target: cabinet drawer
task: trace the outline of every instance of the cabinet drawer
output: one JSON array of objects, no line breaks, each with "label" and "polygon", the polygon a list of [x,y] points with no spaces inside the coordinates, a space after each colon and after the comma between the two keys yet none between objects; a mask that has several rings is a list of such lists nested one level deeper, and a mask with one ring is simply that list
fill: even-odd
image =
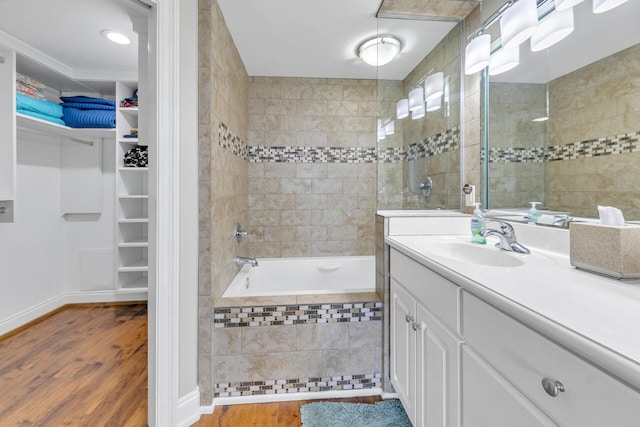
[{"label": "cabinet drawer", "polygon": [[[462,292],[462,330],[465,341],[510,382],[558,423],[563,426],[587,427],[592,426],[627,426],[638,425],[640,418],[640,393],[616,380],[602,371],[517,321],[468,293]],[[561,382],[565,390],[553,397],[545,392],[541,382],[546,378]]]},{"label": "cabinet drawer", "polygon": [[394,249],[391,250],[390,275],[400,283],[430,312],[441,322],[453,331],[458,332],[458,324],[459,312],[458,295],[459,287],[451,282]]}]

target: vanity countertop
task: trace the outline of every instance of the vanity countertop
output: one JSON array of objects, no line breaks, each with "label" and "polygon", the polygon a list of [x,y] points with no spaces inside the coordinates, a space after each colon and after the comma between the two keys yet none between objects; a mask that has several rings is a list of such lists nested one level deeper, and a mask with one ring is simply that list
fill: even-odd
[{"label": "vanity countertop", "polygon": [[[575,269],[570,264],[568,254],[530,246],[532,254],[527,255],[503,252],[493,246],[495,240],[491,239],[481,248],[468,248],[464,245],[474,245],[467,234],[461,235],[392,235],[385,238],[389,245],[476,295],[555,341],[590,360],[624,381],[640,389],[640,281],[620,281]],[[503,255],[514,259],[508,266],[469,262],[469,255],[464,259],[456,259],[455,251],[442,249],[453,247],[474,254],[476,250],[499,251],[498,256]],[[494,252],[486,254],[495,257]]]}]

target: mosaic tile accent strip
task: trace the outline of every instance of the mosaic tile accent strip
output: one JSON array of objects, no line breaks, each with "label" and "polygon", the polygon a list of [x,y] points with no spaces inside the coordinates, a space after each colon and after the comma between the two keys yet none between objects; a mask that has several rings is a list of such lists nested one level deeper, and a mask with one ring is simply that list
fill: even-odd
[{"label": "mosaic tile accent strip", "polygon": [[[521,148],[509,147],[507,148],[490,148],[489,163],[543,163],[545,159],[545,150],[543,147],[535,148]],[[484,150],[481,151],[481,159],[485,161]]]},{"label": "mosaic tile accent strip", "polygon": [[[546,161],[558,161],[582,158],[588,158],[609,155],[616,155],[635,152],[640,152],[640,131],[615,136],[577,142],[564,145],[557,145],[544,148],[490,148],[489,153],[489,163],[526,163],[530,162],[539,163]],[[481,160],[485,161],[485,151],[481,150]]]},{"label": "mosaic tile accent strip", "polygon": [[583,157],[586,158],[610,155],[615,155],[640,151],[640,131],[630,133],[590,140],[582,141],[565,145],[559,145],[548,147],[546,155],[546,159],[550,161],[566,160],[579,158]]},{"label": "mosaic tile accent strip", "polygon": [[285,163],[375,163],[377,159],[375,148],[357,147],[303,147],[281,146],[275,147],[249,146],[249,162]]},{"label": "mosaic tile accent strip", "polygon": [[214,384],[214,397],[233,397],[308,392],[314,392],[340,390],[349,390],[368,389],[381,387],[381,374],[360,374],[358,375],[349,375],[332,377],[312,378],[303,378],[280,380],[252,381],[240,382],[222,383]]},{"label": "mosaic tile accent strip", "polygon": [[378,156],[377,161],[380,163],[395,163],[404,161],[407,159],[407,155],[406,150],[402,147],[391,147],[387,148],[383,148],[378,150]]},{"label": "mosaic tile accent strip", "polygon": [[219,139],[219,145],[225,149],[233,154],[238,156],[246,160],[248,159],[248,149],[246,143],[239,137],[235,135],[229,130],[225,124],[221,122],[218,127]]},{"label": "mosaic tile accent strip", "polygon": [[406,156],[408,160],[413,160],[432,156],[459,149],[460,145],[460,129],[456,127],[431,137],[429,137],[415,143],[410,144]]},{"label": "mosaic tile accent strip", "polygon": [[360,303],[314,304],[277,306],[273,305],[257,307],[220,307],[214,308],[214,328],[247,327],[327,323],[378,321],[382,320],[382,302],[366,302]]}]

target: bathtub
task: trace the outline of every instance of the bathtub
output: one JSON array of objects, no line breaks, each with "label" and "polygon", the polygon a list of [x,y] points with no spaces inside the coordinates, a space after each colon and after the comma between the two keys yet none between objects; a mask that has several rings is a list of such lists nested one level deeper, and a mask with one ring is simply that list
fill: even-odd
[{"label": "bathtub", "polygon": [[242,297],[322,294],[375,292],[375,256],[355,256],[351,257],[284,258],[258,258],[259,267],[243,266],[225,292],[222,297]]}]

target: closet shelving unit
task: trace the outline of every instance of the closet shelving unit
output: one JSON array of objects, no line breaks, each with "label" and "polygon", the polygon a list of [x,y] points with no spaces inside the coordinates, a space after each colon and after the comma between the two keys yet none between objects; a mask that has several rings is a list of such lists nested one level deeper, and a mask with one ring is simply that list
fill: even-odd
[{"label": "closet shelving unit", "polygon": [[[117,282],[116,289],[146,289],[148,285],[148,230],[149,226],[148,207],[149,196],[148,189],[148,167],[130,167],[125,165],[124,158],[126,152],[138,145],[142,145],[142,141],[137,138],[125,138],[124,135],[130,134],[133,128],[138,129],[138,107],[117,107],[116,118],[116,191],[117,198],[116,203]],[[137,82],[116,82],[116,100],[119,106],[121,99],[130,98],[137,87]]]}]

